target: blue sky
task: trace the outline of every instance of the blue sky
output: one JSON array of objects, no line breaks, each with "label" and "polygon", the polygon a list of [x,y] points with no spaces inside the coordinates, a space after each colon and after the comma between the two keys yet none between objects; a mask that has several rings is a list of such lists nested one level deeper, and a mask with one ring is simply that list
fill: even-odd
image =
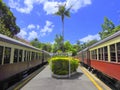
[{"label": "blue sky", "polygon": [[16,21],[17,25],[20,27],[21,31],[18,35],[20,37],[29,41],[35,39],[33,38],[37,38],[42,42],[48,42],[53,43],[54,39],[56,34],[61,34],[62,32],[62,27],[61,18],[58,16],[53,15],[57,10],[59,8],[55,7],[59,4],[67,3],[66,7],[68,8],[71,4],[74,4],[70,12],[71,12],[71,17],[69,18],[66,17],[65,20],[65,30],[64,32],[65,40],[69,40],[70,42],[74,44],[78,40],[80,40],[82,42],[86,42],[89,40],[95,39],[99,39],[98,31],[99,32],[102,30],[101,25],[104,21],[104,18],[105,16],[109,18],[116,26],[119,25],[120,25],[120,0],[3,0],[10,8],[17,20]]}]

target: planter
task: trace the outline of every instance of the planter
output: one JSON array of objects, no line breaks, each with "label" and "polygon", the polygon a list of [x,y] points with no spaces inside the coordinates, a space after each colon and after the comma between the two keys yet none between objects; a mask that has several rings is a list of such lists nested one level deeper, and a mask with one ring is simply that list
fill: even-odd
[{"label": "planter", "polygon": [[[50,67],[51,67],[52,75],[53,77],[58,78],[68,78],[68,77],[73,75],[76,74],[77,69],[79,65],[79,61],[71,57],[53,57],[55,58],[51,58],[49,61]],[[69,76],[69,72],[71,72],[70,74]]]},{"label": "planter", "polygon": [[52,76],[53,77],[59,79],[65,79],[70,77],[76,74],[78,72],[74,72],[72,73],[69,75],[70,74],[64,75],[57,75],[53,73]]}]

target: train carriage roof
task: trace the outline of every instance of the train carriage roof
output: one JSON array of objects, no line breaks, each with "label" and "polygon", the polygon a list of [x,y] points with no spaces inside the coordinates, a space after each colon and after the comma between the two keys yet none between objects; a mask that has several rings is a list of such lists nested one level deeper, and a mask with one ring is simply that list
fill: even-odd
[{"label": "train carriage roof", "polygon": [[110,36],[96,43],[89,47],[90,48],[91,48],[98,45],[110,40],[119,36],[120,36],[120,31],[117,32]]},{"label": "train carriage roof", "polygon": [[84,52],[82,51],[87,51],[89,48],[88,47],[84,49],[77,53],[78,54]]},{"label": "train carriage roof", "polygon": [[78,54],[84,52],[82,51],[87,51],[88,49],[96,46],[110,40],[119,36],[120,36],[120,31],[117,32],[110,36],[94,44],[84,49],[77,53]]},{"label": "train carriage roof", "polygon": [[41,50],[32,46],[19,41],[11,38],[7,36],[0,34],[0,41],[1,41],[9,43],[18,45],[22,46],[36,50],[46,52],[44,53],[49,53],[47,51]]}]

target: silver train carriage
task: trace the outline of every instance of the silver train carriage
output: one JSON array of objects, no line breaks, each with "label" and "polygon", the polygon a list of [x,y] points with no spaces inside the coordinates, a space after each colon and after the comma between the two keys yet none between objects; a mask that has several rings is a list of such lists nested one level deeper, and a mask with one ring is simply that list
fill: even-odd
[{"label": "silver train carriage", "polygon": [[4,81],[9,79],[11,77],[20,73],[22,73],[26,71],[39,65],[41,65],[45,63],[45,61],[46,63],[49,57],[50,59],[50,57],[49,53],[43,50],[41,50],[32,46],[16,40],[8,37],[4,35],[0,34],[0,83]]}]

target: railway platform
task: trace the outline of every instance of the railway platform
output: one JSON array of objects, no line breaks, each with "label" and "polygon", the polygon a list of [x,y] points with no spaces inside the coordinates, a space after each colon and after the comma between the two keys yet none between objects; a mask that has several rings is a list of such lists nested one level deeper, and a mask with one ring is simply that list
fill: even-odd
[{"label": "railway platform", "polygon": [[44,69],[30,81],[25,85],[24,86],[24,87],[20,89],[22,90],[111,90],[105,85],[104,85],[98,80],[94,78],[91,78],[94,76],[91,76],[89,72],[85,71],[85,69],[80,66],[77,71],[78,73],[74,76],[73,76],[68,79],[56,79],[51,76],[51,74],[52,74],[49,66],[46,66],[45,69]]}]

